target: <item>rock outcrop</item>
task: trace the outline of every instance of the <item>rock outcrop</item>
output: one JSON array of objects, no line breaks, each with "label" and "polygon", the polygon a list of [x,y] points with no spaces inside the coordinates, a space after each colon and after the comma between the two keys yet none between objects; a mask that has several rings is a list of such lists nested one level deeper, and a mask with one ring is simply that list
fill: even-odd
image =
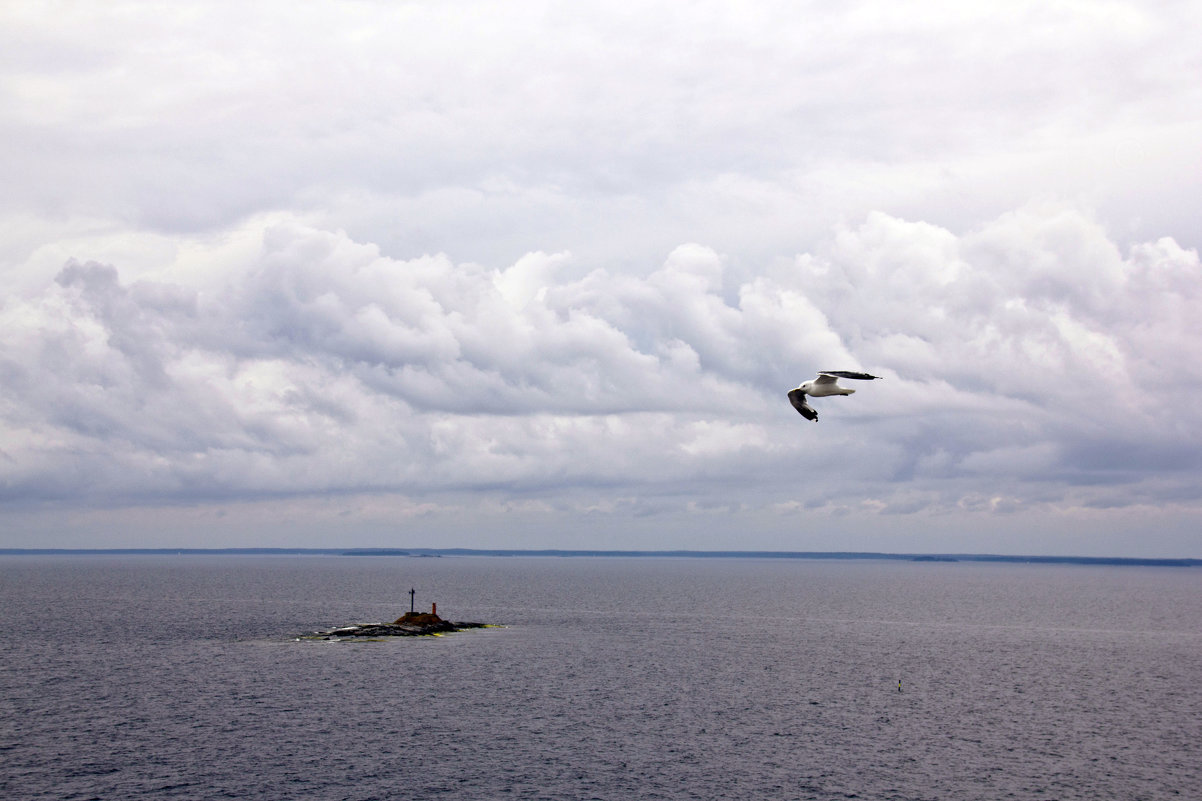
[{"label": "rock outcrop", "polygon": [[300,639],[335,640],[339,639],[420,636],[434,635],[474,628],[487,628],[489,624],[469,622],[453,622],[444,620],[432,613],[423,613],[409,612],[391,623],[379,623],[357,624],[313,632],[301,636]]}]

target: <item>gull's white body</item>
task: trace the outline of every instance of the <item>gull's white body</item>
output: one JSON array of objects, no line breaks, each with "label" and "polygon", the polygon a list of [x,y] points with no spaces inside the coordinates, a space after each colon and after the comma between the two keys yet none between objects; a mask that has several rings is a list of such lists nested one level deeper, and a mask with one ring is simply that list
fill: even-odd
[{"label": "gull's white body", "polygon": [[862,372],[846,371],[820,371],[817,378],[804,382],[787,394],[791,402],[798,412],[811,421],[816,421],[818,416],[817,411],[810,407],[806,399],[808,397],[823,397],[835,395],[852,395],[856,390],[838,385],[837,380],[841,378],[860,380],[873,380],[881,377]]}]

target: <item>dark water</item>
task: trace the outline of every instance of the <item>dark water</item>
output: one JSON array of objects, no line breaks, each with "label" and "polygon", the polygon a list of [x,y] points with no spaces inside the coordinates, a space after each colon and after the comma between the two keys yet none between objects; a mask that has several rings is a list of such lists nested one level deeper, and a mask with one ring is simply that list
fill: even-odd
[{"label": "dark water", "polygon": [[[6,634],[0,658],[0,799],[292,798],[323,799],[1149,799],[1202,797],[1202,570],[1164,568],[667,559],[25,556],[0,558],[0,613]],[[374,643],[292,641],[290,636],[329,625],[390,619],[407,609],[411,585],[446,618],[507,624],[506,628]]]}]

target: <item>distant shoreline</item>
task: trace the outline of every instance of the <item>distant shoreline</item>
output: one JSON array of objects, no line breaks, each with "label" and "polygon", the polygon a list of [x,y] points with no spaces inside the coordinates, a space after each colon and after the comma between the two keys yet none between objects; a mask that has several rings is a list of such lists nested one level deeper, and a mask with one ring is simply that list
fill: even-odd
[{"label": "distant shoreline", "polygon": [[660,551],[612,550],[417,548],[149,548],[65,549],[48,548],[26,549],[0,547],[0,556],[93,555],[295,555],[373,557],[558,557],[563,558],[586,557],[717,558],[736,559],[869,560],[884,560],[932,563],[976,562],[1118,566],[1190,567],[1202,566],[1202,559],[979,554],[937,554],[856,552],[727,551],[664,550]]}]

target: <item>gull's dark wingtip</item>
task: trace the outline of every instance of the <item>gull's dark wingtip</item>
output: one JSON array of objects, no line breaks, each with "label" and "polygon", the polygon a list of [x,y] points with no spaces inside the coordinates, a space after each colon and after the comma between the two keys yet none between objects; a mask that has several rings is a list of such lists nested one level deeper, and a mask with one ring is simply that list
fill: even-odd
[{"label": "gull's dark wingtip", "polygon": [[819,371],[819,375],[827,375],[841,378],[861,380],[869,380],[882,379],[883,377],[870,374],[865,372],[849,371]]},{"label": "gull's dark wingtip", "polygon": [[795,409],[805,418],[812,421],[816,421],[818,417],[818,413],[806,402],[806,393],[797,388],[788,392],[788,398]]}]

